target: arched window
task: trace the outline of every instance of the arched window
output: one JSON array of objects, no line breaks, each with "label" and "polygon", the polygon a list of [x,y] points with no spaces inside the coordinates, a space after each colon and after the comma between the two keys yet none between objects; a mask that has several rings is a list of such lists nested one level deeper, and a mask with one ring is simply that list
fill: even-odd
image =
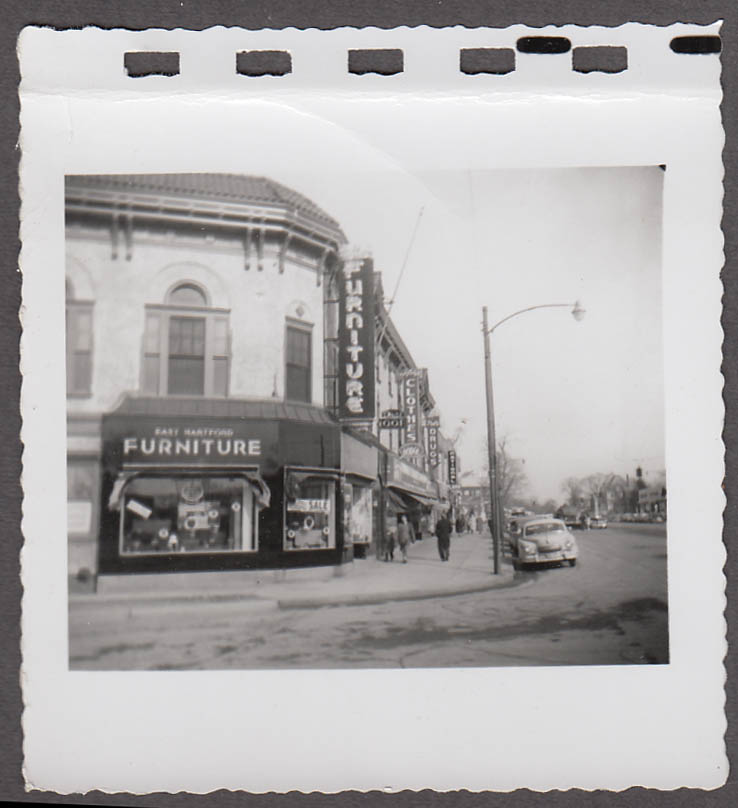
[{"label": "arched window", "polygon": [[92,375],[92,358],[93,336],[92,302],[75,300],[74,291],[71,282],[67,277],[65,281],[66,313],[66,368],[67,392],[68,396],[86,397],[91,395]]},{"label": "arched window", "polygon": [[143,391],[152,395],[226,396],[228,388],[229,356],[229,316],[227,310],[210,307],[207,293],[201,286],[191,282],[181,282],[167,294],[165,305],[147,305],[142,380]]},{"label": "arched window", "polygon": [[182,283],[174,288],[169,294],[167,301],[170,305],[204,307],[208,305],[206,294],[201,287],[192,283]]}]

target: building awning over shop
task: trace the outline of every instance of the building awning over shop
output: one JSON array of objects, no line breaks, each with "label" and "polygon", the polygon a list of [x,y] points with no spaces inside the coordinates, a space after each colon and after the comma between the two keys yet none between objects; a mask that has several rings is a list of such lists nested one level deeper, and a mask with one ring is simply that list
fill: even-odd
[{"label": "building awning over shop", "polygon": [[[264,508],[268,508],[270,504],[271,494],[270,490],[268,486],[261,476],[258,471],[249,469],[240,472],[245,476],[254,492],[255,498],[259,507]],[[128,482],[139,475],[135,472],[124,471],[119,474],[113,485],[108,501],[108,510],[120,510],[120,501],[123,490]]]},{"label": "building awning over shop", "polygon": [[187,417],[203,417],[225,419],[243,419],[282,420],[312,424],[338,425],[336,421],[325,409],[305,404],[264,401],[251,401],[232,399],[147,397],[127,396],[113,413],[105,417],[106,420],[113,420],[120,416]]},{"label": "building awning over shop", "polygon": [[411,507],[415,507],[419,504],[425,506],[436,506],[440,504],[437,499],[428,497],[417,493],[407,491],[396,486],[388,486],[386,491],[392,501],[399,500],[403,505],[404,509]]},{"label": "building awning over shop", "polygon": [[344,431],[341,435],[341,470],[345,473],[371,480],[376,479],[378,471],[378,449]]},{"label": "building awning over shop", "polygon": [[396,493],[391,488],[386,488],[385,490],[386,500],[385,501],[390,510],[400,513],[408,510],[408,504],[403,497]]}]

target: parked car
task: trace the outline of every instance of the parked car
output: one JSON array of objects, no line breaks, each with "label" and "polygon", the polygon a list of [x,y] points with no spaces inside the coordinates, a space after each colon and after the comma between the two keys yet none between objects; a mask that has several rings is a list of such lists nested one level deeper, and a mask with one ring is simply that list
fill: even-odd
[{"label": "parked car", "polygon": [[602,516],[592,516],[590,519],[590,528],[595,529],[602,529],[607,528],[608,524],[607,520]]},{"label": "parked car", "polygon": [[519,531],[510,537],[514,566],[519,569],[529,565],[556,562],[567,562],[572,567],[576,565],[578,550],[575,538],[563,520],[545,517],[529,519],[519,525]]}]

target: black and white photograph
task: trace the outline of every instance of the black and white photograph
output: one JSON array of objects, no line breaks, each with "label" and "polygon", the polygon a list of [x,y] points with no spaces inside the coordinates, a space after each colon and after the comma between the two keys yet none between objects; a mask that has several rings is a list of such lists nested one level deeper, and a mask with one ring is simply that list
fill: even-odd
[{"label": "black and white photograph", "polygon": [[[22,609],[24,775],[28,788],[60,792],[340,791],[713,788],[725,781],[724,423],[720,272],[723,265],[719,26],[677,24],[670,26],[295,30],[25,30],[20,39],[23,494]],[[620,68],[596,67],[603,49],[618,53]],[[693,38],[713,47],[691,59]]]},{"label": "black and white photograph", "polygon": [[661,247],[663,166],[372,175],[271,177],[229,173],[67,175],[65,182],[67,405],[68,420],[69,664],[84,670],[663,664],[669,662],[666,569],[667,496],[664,454]]}]

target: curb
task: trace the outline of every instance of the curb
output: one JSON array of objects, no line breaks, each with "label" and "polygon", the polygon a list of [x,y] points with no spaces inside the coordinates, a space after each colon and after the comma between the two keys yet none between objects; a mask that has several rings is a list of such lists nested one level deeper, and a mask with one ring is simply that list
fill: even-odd
[{"label": "curb", "polygon": [[283,610],[327,607],[334,606],[347,606],[376,605],[394,601],[410,601],[446,597],[450,597],[487,591],[507,589],[518,586],[523,582],[516,582],[513,577],[508,580],[462,587],[410,591],[400,590],[353,595],[340,595],[317,597],[309,597],[281,598],[277,600],[278,607]]},{"label": "curb", "polygon": [[283,610],[317,608],[335,606],[377,605],[387,602],[410,601],[463,595],[492,590],[501,590],[519,586],[527,582],[517,581],[511,576],[505,576],[503,580],[496,580],[485,583],[462,586],[408,590],[391,590],[357,594],[342,594],[302,597],[283,597],[266,593],[258,595],[240,592],[164,593],[152,593],[145,596],[85,594],[70,595],[69,604],[73,607],[93,604],[141,606],[153,606],[157,604],[196,604],[241,602],[264,608],[278,608]]},{"label": "curb", "polygon": [[69,606],[96,604],[142,606],[155,604],[198,603],[250,602],[255,605],[261,605],[271,603],[276,603],[276,598],[272,597],[233,592],[233,593],[202,592],[185,594],[173,593],[129,594],[125,595],[77,594],[69,596]]}]

